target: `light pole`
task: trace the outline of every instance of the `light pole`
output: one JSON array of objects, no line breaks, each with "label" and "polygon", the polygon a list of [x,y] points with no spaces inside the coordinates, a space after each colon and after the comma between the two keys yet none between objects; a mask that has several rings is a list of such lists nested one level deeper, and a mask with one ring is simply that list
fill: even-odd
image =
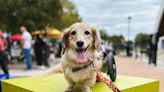
[{"label": "light pole", "polygon": [[131,48],[130,43],[130,35],[131,25],[131,21],[132,17],[130,15],[128,18],[128,27],[127,40],[126,52],[127,56],[132,56]]},{"label": "light pole", "polygon": [[127,36],[128,38],[128,42],[130,40],[130,36],[131,26],[131,21],[132,17],[130,15],[128,18],[128,32]]}]

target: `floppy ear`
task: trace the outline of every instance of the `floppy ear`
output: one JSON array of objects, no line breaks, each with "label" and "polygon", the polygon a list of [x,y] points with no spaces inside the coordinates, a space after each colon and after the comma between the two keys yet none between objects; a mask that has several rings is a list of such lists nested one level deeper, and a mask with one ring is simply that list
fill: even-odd
[{"label": "floppy ear", "polygon": [[67,48],[69,46],[68,42],[69,44],[69,40],[68,40],[70,28],[66,28],[68,29],[65,29],[63,35],[61,43],[62,43],[63,48]]},{"label": "floppy ear", "polygon": [[100,50],[100,46],[101,42],[100,32],[94,27],[92,27],[93,36],[94,42],[93,41],[95,49],[98,51]]}]

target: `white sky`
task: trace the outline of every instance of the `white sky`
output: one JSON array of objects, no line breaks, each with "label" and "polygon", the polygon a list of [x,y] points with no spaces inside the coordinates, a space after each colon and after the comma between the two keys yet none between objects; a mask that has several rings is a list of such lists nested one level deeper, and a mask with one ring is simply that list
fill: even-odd
[{"label": "white sky", "polygon": [[128,21],[127,17],[132,15],[131,24],[130,39],[134,39],[136,35],[137,34],[141,32],[146,33],[151,33],[155,32],[155,25],[162,0],[71,0],[76,6],[81,17],[82,17],[82,21],[89,24],[95,25],[99,28],[105,29],[109,35],[118,35],[122,34],[127,40],[128,30]]}]

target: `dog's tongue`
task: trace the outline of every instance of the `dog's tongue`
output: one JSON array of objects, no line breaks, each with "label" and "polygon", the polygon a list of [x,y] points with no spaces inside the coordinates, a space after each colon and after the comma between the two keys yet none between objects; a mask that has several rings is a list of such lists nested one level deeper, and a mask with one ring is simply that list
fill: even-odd
[{"label": "dog's tongue", "polygon": [[78,53],[77,56],[77,63],[80,63],[81,64],[86,62],[87,60],[87,59],[84,53]]}]

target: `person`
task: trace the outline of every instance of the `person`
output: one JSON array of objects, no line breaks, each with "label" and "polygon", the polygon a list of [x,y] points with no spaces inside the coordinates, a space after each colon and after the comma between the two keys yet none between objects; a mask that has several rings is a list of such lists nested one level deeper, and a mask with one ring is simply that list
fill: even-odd
[{"label": "person", "polygon": [[42,36],[44,37],[41,39],[43,39],[42,52],[43,62],[44,66],[49,67],[48,59],[50,55],[50,47],[47,43],[47,38],[46,34]]},{"label": "person", "polygon": [[156,67],[157,63],[157,46],[158,38],[158,34],[152,34],[151,36],[150,34],[149,44],[150,48],[149,57],[149,64],[153,63]]},{"label": "person", "polygon": [[61,58],[61,55],[62,47],[60,42],[59,42],[55,44],[56,54],[55,56],[58,58]]},{"label": "person", "polygon": [[22,41],[21,41],[23,48],[25,58],[27,67],[26,69],[28,70],[32,69],[32,62],[30,54],[31,45],[32,41],[32,36],[31,35],[27,30],[25,26],[21,26],[20,29],[20,30],[22,33]]},{"label": "person", "polygon": [[43,57],[42,52],[42,48],[44,44],[43,40],[41,39],[41,35],[37,35],[36,38],[34,45],[34,50],[36,58],[37,64],[37,68],[41,69],[45,68],[41,65],[43,65],[43,59],[42,55]]},{"label": "person", "polygon": [[38,35],[37,34],[36,40],[34,44],[34,49],[36,57],[37,64],[37,68],[40,69],[47,69],[45,68],[49,67],[48,59],[49,57],[50,51],[50,47],[48,46],[46,41],[47,39],[45,35],[40,35],[42,34]]},{"label": "person", "polygon": [[6,47],[7,47],[7,43],[5,39],[1,30],[0,31],[0,64],[3,71],[6,76],[7,79],[10,79],[10,77],[7,65],[8,65],[8,61],[7,56],[5,53]]}]

